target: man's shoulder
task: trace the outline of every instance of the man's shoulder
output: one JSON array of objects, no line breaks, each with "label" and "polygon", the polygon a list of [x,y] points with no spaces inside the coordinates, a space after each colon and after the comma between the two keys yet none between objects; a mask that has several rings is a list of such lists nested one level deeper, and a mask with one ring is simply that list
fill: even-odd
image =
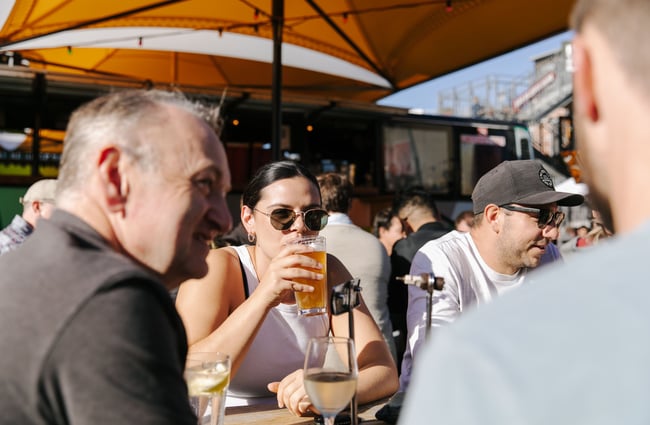
[{"label": "man's shoulder", "polygon": [[373,234],[354,224],[333,224],[325,227],[320,233],[322,235],[326,237],[328,241],[331,240],[343,240],[350,241],[348,240],[362,241],[374,245],[381,245],[381,243]]},{"label": "man's shoulder", "polygon": [[[468,332],[480,328],[505,326],[513,329],[512,317],[518,317],[518,327],[523,329],[531,323],[542,320],[556,322],[564,320],[571,321],[577,310],[612,311],[614,305],[622,302],[618,294],[622,291],[626,291],[627,295],[635,299],[647,299],[650,295],[650,286],[644,284],[641,277],[647,275],[645,251],[637,247],[641,243],[647,243],[646,236],[639,235],[615,241],[609,241],[565,263],[556,263],[546,266],[542,269],[530,272],[525,285],[504,297],[500,297],[487,308],[467,314],[460,328],[459,333],[466,327]],[[553,311],[552,318],[548,317],[549,310]],[[588,298],[588,305],[584,304]]]},{"label": "man's shoulder", "polygon": [[44,221],[11,258],[12,262],[4,267],[6,281],[2,285],[11,285],[20,293],[28,294],[41,288],[53,297],[60,295],[62,303],[66,298],[68,303],[74,303],[94,292],[123,281],[151,283],[155,290],[163,289],[158,277],[126,256],[112,249],[102,237],[80,222],[70,218],[58,221],[54,218]]},{"label": "man's shoulder", "polygon": [[384,247],[378,239],[373,235],[360,227],[352,224],[337,225],[327,226],[320,234],[326,237],[326,242],[327,250],[337,256],[345,256],[353,254],[361,260],[364,256],[381,257],[381,260],[388,262],[388,256]]},{"label": "man's shoulder", "polygon": [[466,249],[469,245],[469,234],[453,230],[435,239],[432,239],[423,244],[420,250],[442,250],[444,251],[449,250]]},{"label": "man's shoulder", "polygon": [[432,240],[442,237],[452,231],[453,229],[440,222],[431,222],[423,225],[416,231],[407,236],[404,240],[413,245],[419,247]]},{"label": "man's shoulder", "polygon": [[415,232],[415,234],[419,233],[424,234],[434,235],[436,237],[443,235],[455,229],[441,221],[436,221],[434,222],[430,222],[423,225]]}]

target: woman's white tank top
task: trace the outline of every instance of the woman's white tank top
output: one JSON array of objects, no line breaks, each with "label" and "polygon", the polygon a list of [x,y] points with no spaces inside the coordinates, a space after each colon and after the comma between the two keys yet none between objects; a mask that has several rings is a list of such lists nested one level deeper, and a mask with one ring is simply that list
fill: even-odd
[{"label": "woman's white tank top", "polygon": [[[296,304],[280,304],[270,310],[262,324],[236,375],[232,377],[228,392],[227,405],[245,405],[258,403],[276,397],[266,387],[269,382],[279,381],[289,374],[303,367],[306,345],[311,337],[328,335],[328,315],[308,316],[298,316]],[[237,253],[244,269],[248,286],[248,293],[252,295],[259,283],[251,257],[246,246],[233,247]]]}]

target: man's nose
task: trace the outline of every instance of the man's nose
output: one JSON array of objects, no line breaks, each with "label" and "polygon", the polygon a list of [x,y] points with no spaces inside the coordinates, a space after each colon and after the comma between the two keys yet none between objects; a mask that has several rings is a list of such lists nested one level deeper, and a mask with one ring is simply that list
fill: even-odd
[{"label": "man's nose", "polygon": [[214,228],[218,231],[219,235],[223,235],[232,229],[233,220],[227,205],[225,197],[221,196],[217,197],[215,196],[210,199],[210,206],[208,210],[207,217],[208,220]]}]

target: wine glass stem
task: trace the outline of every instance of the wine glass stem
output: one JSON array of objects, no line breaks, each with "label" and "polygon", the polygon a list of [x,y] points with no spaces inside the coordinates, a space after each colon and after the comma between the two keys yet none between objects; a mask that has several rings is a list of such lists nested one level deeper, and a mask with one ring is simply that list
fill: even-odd
[{"label": "wine glass stem", "polygon": [[323,415],[324,423],[324,425],[334,425],[335,423],[335,415],[333,416],[327,416]]}]

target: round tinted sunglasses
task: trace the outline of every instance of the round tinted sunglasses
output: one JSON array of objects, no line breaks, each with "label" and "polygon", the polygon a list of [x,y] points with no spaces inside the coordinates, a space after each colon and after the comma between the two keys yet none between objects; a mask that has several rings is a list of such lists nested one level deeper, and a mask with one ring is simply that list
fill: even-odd
[{"label": "round tinted sunglasses", "polygon": [[553,211],[549,209],[540,209],[536,208],[522,207],[508,204],[506,205],[502,205],[499,207],[512,211],[531,213],[537,215],[538,225],[539,228],[543,228],[548,225],[552,224],[557,227],[562,223],[565,217],[564,213],[560,211]]},{"label": "round tinted sunglasses", "polygon": [[299,215],[303,215],[303,220],[307,228],[312,231],[320,231],[325,227],[328,221],[328,212],[322,209],[313,209],[306,211],[298,211],[298,212],[285,208],[281,208],[275,209],[269,213],[253,208],[256,211],[269,217],[272,226],[277,230],[286,230],[290,228],[297,219]]}]

